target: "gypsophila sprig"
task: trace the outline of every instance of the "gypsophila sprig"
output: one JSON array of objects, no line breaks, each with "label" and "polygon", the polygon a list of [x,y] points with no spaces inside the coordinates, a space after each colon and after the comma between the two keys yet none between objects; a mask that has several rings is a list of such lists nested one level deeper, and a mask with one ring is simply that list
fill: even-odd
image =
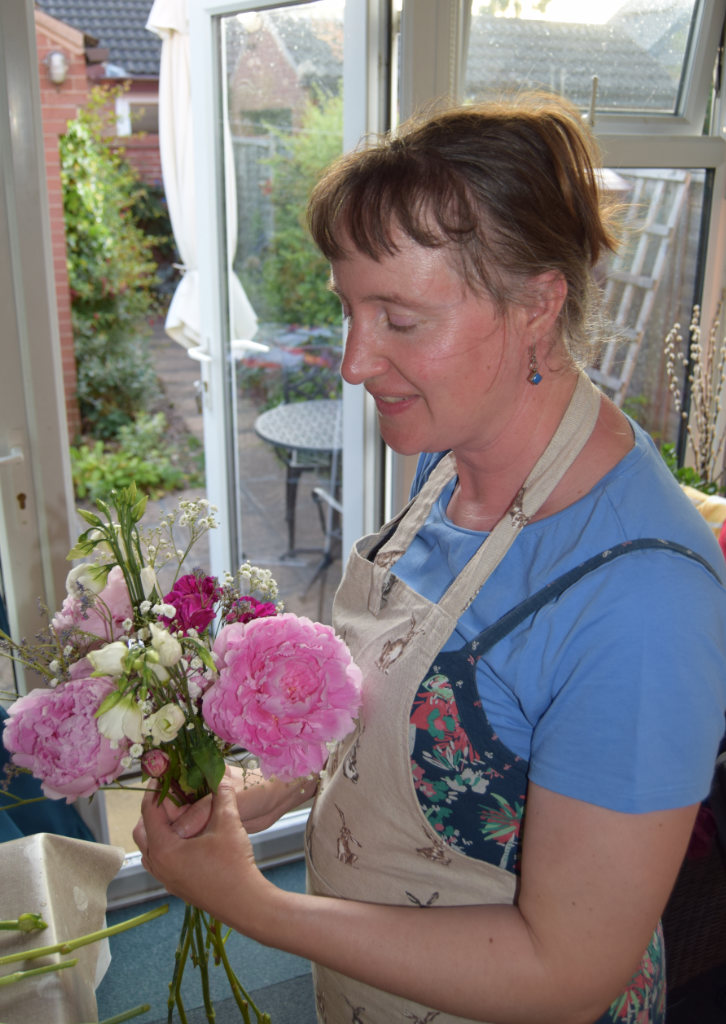
[{"label": "gypsophila sprig", "polygon": [[[246,563],[219,579],[199,569],[184,572],[184,563],[196,543],[216,525],[214,508],[205,501],[184,501],[149,531],[140,524],[147,503],[131,486],[96,504],[98,512],[81,511],[86,527],[68,557],[82,560],[68,572],[64,605],[51,617],[47,632],[30,644],[3,636],[0,652],[40,671],[49,682],[11,704],[3,736],[14,770],[25,769],[38,778],[47,797],[72,801],[104,787],[122,784],[121,775],[136,766],[143,780],[156,779],[159,801],[167,799],[182,807],[216,791],[227,764],[242,747],[266,775],[289,781],[322,770],[330,745],[352,730],[360,699],[360,673],[347,648],[329,626],[284,613],[271,571]],[[206,992],[209,953],[224,966],[244,1022],[269,1020],[254,1006],[234,975],[224,953],[224,937],[218,923],[191,906],[185,915],[168,1006],[185,1020],[180,983],[187,957],[199,967]],[[163,594],[157,572],[174,567],[171,588]],[[16,804],[9,785],[6,807]]]},{"label": "gypsophila sprig", "polygon": [[[688,333],[688,347],[684,346],[684,340],[679,323],[674,324],[664,341],[668,387],[675,409],[686,426],[689,449],[699,488],[712,492],[723,489],[723,458],[726,429],[721,422],[722,396],[726,380],[726,335],[721,332],[723,297],[718,305],[708,334],[704,337],[701,322],[701,310],[698,305],[694,306]],[[684,408],[682,396],[684,370],[687,374],[688,406]]]}]

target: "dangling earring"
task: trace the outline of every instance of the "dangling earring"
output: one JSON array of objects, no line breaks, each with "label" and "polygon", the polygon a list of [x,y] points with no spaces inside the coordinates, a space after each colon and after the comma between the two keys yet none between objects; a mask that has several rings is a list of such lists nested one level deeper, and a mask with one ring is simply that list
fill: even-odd
[{"label": "dangling earring", "polygon": [[529,373],[527,377],[528,382],[533,385],[538,385],[542,380],[542,376],[538,368],[535,346],[531,345],[529,351]]}]

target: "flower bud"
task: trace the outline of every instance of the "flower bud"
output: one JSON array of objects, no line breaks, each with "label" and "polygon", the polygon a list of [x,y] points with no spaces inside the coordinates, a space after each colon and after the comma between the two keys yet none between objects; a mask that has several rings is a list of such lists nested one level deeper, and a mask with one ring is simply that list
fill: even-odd
[{"label": "flower bud", "polygon": [[145,566],[139,571],[145,599],[149,597],[157,585],[156,575],[154,569],[150,566]]},{"label": "flower bud", "polygon": [[146,751],[142,756],[140,760],[142,769],[148,776],[155,778],[159,778],[164,775],[169,766],[170,760],[167,754],[163,751],[159,749],[152,749]]}]

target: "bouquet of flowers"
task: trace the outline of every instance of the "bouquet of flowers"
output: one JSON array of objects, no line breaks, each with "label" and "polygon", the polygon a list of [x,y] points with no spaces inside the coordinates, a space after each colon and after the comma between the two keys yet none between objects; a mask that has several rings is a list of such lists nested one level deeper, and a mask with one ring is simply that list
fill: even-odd
[{"label": "bouquet of flowers", "polygon": [[[214,524],[214,509],[205,502],[183,502],[148,533],[139,528],[147,501],[132,487],[117,493],[109,504],[98,502],[96,512],[79,510],[87,526],[67,557],[77,562],[67,577],[67,596],[44,633],[31,643],[16,643],[2,634],[0,652],[43,675],[49,685],[31,690],[10,707],[3,738],[16,769],[28,770],[41,781],[45,796],[71,801],[120,782],[118,777],[138,764],[144,779],[157,779],[160,800],[167,798],[182,806],[215,791],[235,750],[244,765],[252,758],[264,776],[292,780],[321,771],[330,745],[352,730],[360,701],[360,673],[347,648],[330,627],[283,611],[272,574],[247,563],[220,579],[196,571],[180,575],[191,548]],[[215,1019],[208,991],[208,958],[223,964],[244,1022],[270,1020],[256,1008],[230,968],[220,923],[193,907],[187,907],[169,995],[169,1022],[175,1006],[183,1023],[186,1019],[179,983],[188,957],[199,967],[208,1021]],[[159,583],[161,572],[174,572],[166,594]]]}]

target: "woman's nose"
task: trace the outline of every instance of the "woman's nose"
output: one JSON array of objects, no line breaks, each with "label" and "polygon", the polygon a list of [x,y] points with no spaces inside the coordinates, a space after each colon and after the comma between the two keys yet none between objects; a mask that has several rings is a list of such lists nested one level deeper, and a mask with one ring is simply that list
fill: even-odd
[{"label": "woman's nose", "polygon": [[381,373],[387,365],[387,360],[382,351],[373,331],[370,327],[366,328],[350,320],[344,344],[344,350],[340,373],[344,380],[351,384],[362,384],[367,380]]}]

